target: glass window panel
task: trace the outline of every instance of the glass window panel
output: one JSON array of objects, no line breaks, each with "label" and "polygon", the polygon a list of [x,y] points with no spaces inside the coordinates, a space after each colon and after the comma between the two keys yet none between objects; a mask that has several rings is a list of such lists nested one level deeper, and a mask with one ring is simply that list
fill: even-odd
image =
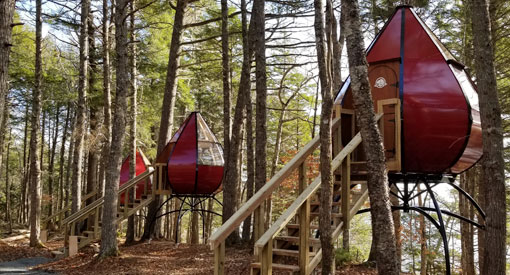
[{"label": "glass window panel", "polygon": [[223,152],[221,146],[217,143],[198,141],[198,165],[219,166],[224,166]]},{"label": "glass window panel", "polygon": [[205,141],[214,142],[218,142],[216,138],[205,122],[201,116],[202,115],[197,115],[197,125],[198,141]]}]

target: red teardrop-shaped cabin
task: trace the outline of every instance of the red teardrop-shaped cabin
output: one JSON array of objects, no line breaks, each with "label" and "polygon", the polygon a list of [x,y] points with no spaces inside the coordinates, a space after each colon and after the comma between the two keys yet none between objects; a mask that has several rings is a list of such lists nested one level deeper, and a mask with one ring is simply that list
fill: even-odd
[{"label": "red teardrop-shaped cabin", "polygon": [[[477,92],[463,65],[459,63],[412,9],[408,6],[402,6],[397,8],[394,14],[368,48],[366,57],[369,64],[369,78],[376,112],[384,112],[383,121],[384,142],[387,160],[398,156],[399,164],[388,168],[392,172],[428,174],[458,174],[468,169],[479,160],[482,154],[481,127]],[[342,144],[349,140],[355,128],[353,111],[354,106],[350,85],[350,78],[347,78],[337,96],[334,103],[352,113],[341,111],[342,123]]]},{"label": "red teardrop-shaped cabin", "polygon": [[[137,150],[136,155],[136,176],[137,176],[143,173],[147,170],[150,163],[146,157],[141,151]],[[129,169],[131,157],[129,156],[123,161],[120,172],[120,177],[119,186],[121,186],[130,180],[129,174]],[[136,189],[136,199],[140,199],[146,184],[149,191],[151,188],[151,182],[149,178],[145,181],[141,182],[137,184]],[[122,193],[120,199],[121,204],[125,203],[124,202],[124,193]]]},{"label": "red teardrop-shaped cabin", "polygon": [[173,193],[177,194],[198,195],[207,195],[212,194],[220,188],[222,182],[224,167],[223,151],[221,145],[198,112],[192,112],[172,138],[167,146],[171,150],[168,160],[168,180]]}]

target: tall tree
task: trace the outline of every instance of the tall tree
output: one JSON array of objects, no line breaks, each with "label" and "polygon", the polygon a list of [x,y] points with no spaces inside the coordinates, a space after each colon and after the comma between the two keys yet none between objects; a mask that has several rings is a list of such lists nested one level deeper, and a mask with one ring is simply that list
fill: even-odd
[{"label": "tall tree", "polygon": [[[463,274],[470,275],[475,275],[474,254],[474,250],[473,237],[474,229],[472,225],[465,222],[460,222],[461,238],[461,247],[462,251],[461,258],[461,265]],[[472,193],[468,191],[474,185],[476,176],[476,169],[472,168],[464,173],[460,177],[460,187],[473,195]],[[459,209],[460,215],[465,217],[472,218],[471,216],[472,210],[470,204],[466,198],[459,192]]]},{"label": "tall tree", "polygon": [[[9,74],[8,69],[9,65],[10,47],[12,46],[11,42],[13,17],[14,16],[15,0],[4,0],[0,2],[0,110],[4,110],[5,100],[5,95],[8,94],[8,84]],[[0,125],[4,118],[3,113],[0,113]]]},{"label": "tall tree", "polygon": [[[174,119],[174,112],[176,99],[177,83],[177,74],[179,65],[181,41],[181,37],[183,29],[185,11],[191,0],[177,0],[175,7],[175,14],[174,18],[172,36],[170,45],[165,87],[159,132],[157,146],[157,154],[159,155],[163,150],[169,141],[171,137]],[[149,206],[144,234],[142,239],[148,239],[151,237],[159,237],[159,229],[158,222],[151,222],[157,215],[158,209],[161,203],[161,198],[158,194]]]},{"label": "tall tree", "polygon": [[399,274],[395,241],[395,235],[389,196],[388,180],[386,170],[384,151],[382,145],[382,138],[378,128],[373,104],[368,76],[368,65],[366,60],[363,33],[361,29],[360,11],[357,0],[342,0],[342,10],[344,8],[346,37],[350,77],[356,116],[363,141],[363,146],[367,160],[368,180],[367,182],[371,207],[372,225],[376,243],[377,267],[379,274]]},{"label": "tall tree", "polygon": [[332,57],[331,24],[332,16],[332,4],[330,0],[326,0],[326,20],[322,0],[314,0],[315,15],[314,19],[315,38],[317,53],[322,100],[320,127],[319,133],[320,137],[320,167],[321,177],[319,217],[319,224],[321,233],[320,238],[322,250],[322,274],[334,274],[334,252],[331,222],[332,193],[333,183],[333,179],[331,163],[332,158],[331,133],[333,98],[332,91],[332,65],[331,61]]},{"label": "tall tree", "polygon": [[76,122],[74,131],[74,146],[72,176],[72,211],[73,213],[77,212],[81,207],[82,178],[84,142],[84,137],[86,130],[86,99],[88,80],[89,45],[88,34],[88,25],[90,4],[90,0],[81,0],[81,19],[79,41],[79,68],[78,91],[78,98],[76,116]]},{"label": "tall tree", "polygon": [[230,149],[231,123],[231,100],[230,89],[229,76],[230,72],[229,47],[228,20],[228,0],[221,0],[222,26],[221,41],[222,39],[222,72],[223,94],[223,116],[224,138],[224,151],[227,152],[227,156]]},{"label": "tall tree", "polygon": [[505,179],[503,151],[503,137],[500,105],[498,97],[491,27],[491,19],[489,15],[489,5],[487,0],[472,0],[472,25],[476,75],[480,106],[483,144],[482,173],[485,180],[485,208],[487,215],[485,223],[486,229],[484,241],[485,245],[481,274],[505,274],[506,266],[506,237],[506,204]]},{"label": "tall tree", "polygon": [[[249,95],[251,87],[250,79],[251,61],[253,54],[253,50],[251,38],[255,24],[253,15],[249,27],[247,23],[246,14],[247,14],[245,0],[241,0],[242,18],[243,57],[241,75],[233,120],[229,154],[227,158],[225,178],[224,182],[222,218],[223,223],[227,221],[236,211],[237,193],[237,184],[240,173],[238,163],[242,142],[242,137],[241,130],[245,113],[246,97]],[[229,236],[226,243],[234,243],[239,241],[239,235],[236,233]],[[256,9],[255,4],[252,9]],[[257,231],[256,227],[254,230]]]},{"label": "tall tree", "polygon": [[[136,38],[135,31],[135,0],[130,1],[130,39],[132,43],[130,45],[130,54],[129,56],[130,60],[129,64],[130,68],[131,84],[131,96],[130,94],[131,101],[130,112],[131,118],[130,122],[129,143],[130,152],[129,173],[130,180],[136,177],[136,165],[137,141],[136,137],[137,131],[136,125],[137,121],[137,81],[136,77],[137,73],[137,60],[136,62],[137,54],[137,46],[134,42]],[[135,224],[134,216],[132,215],[128,218],[128,222],[126,234],[126,244],[134,243],[135,237]],[[130,196],[130,200],[134,201],[135,197],[134,191]]]},{"label": "tall tree", "polygon": [[127,22],[128,6],[129,0],[117,0],[115,4],[115,13],[114,17],[115,23],[115,48],[116,54],[115,58],[116,70],[116,91],[114,103],[111,144],[106,171],[106,175],[104,201],[101,235],[101,242],[100,257],[105,257],[118,255],[117,236],[117,226],[116,222],[117,214],[118,193],[122,155],[122,148],[126,125],[126,121],[127,99],[129,90],[128,43],[128,29]]},{"label": "tall tree", "polygon": [[38,147],[41,109],[42,77],[42,62],[41,58],[42,50],[42,0],[36,0],[36,41],[35,64],[35,85],[32,96],[31,132],[30,143],[30,176],[31,174],[30,183],[30,247],[41,246],[40,237],[41,199],[41,174],[38,154],[39,146]]},{"label": "tall tree", "polygon": [[[266,58],[265,51],[266,53],[265,20],[265,1],[261,0],[254,0],[252,11],[252,24],[254,24],[253,36],[250,36],[251,42],[254,48],[254,53],[256,65],[255,69],[256,87],[256,113],[255,128],[256,132],[255,139],[255,187],[257,191],[266,183],[267,173],[267,89]],[[257,215],[256,218],[260,219],[259,223],[269,225],[271,216],[271,199],[266,200],[266,222],[263,221],[263,215]]]},{"label": "tall tree", "polygon": [[111,123],[111,98],[110,83],[111,79],[110,62],[110,34],[109,30],[110,22],[108,19],[109,9],[108,0],[103,0],[102,11],[103,9],[102,29],[103,47],[102,51],[103,65],[103,134],[104,136],[103,141],[101,162],[102,164],[100,168],[99,176],[98,197],[103,195],[104,190],[105,170],[106,164],[109,154],[112,128]]}]

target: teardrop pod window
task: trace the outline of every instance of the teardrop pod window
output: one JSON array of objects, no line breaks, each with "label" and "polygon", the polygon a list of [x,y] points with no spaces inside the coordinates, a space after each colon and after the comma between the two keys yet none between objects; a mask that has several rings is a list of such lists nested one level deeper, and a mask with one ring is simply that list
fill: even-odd
[{"label": "teardrop pod window", "polygon": [[207,195],[212,194],[220,188],[223,177],[224,165],[223,151],[221,145],[198,112],[192,112],[172,138],[169,145],[172,149],[168,161],[168,180],[173,193],[179,194],[202,195]]}]

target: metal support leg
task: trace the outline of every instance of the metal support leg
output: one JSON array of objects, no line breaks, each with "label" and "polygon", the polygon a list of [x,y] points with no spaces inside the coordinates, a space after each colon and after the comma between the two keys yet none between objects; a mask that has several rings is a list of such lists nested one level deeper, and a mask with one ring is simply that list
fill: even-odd
[{"label": "metal support leg", "polygon": [[439,227],[438,229],[442,237],[444,248],[445,257],[446,269],[446,275],[450,275],[451,274],[450,265],[449,252],[447,234],[446,236],[446,231],[442,216],[442,212],[441,211],[438,203],[434,195],[430,186],[426,180],[425,179],[424,183],[430,196],[430,197],[433,202],[438,218],[439,223]]}]

